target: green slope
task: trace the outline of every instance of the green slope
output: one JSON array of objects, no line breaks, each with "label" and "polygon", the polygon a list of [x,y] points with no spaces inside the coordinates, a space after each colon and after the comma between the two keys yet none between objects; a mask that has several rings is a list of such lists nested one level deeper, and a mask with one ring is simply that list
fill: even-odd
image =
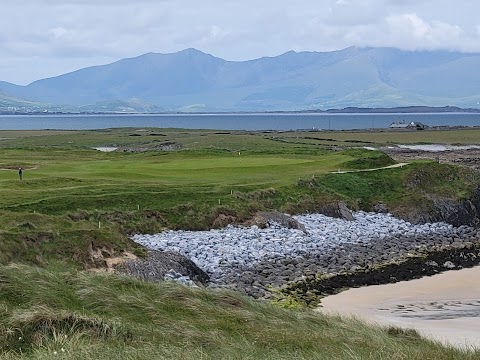
[{"label": "green slope", "polygon": [[189,288],[167,283],[155,284],[118,276],[80,272],[53,264],[45,269],[19,265],[0,266],[0,359],[196,359],[384,359],[454,359],[471,360],[480,358],[478,351],[456,350],[420,338],[415,331],[395,328],[372,328],[356,320],[325,316],[309,310],[282,309],[269,304],[251,300],[233,293]]}]

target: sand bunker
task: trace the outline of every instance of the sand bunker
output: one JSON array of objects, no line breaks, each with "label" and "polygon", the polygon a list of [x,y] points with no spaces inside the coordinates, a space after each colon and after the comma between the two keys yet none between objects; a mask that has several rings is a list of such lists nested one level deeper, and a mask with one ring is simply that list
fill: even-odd
[{"label": "sand bunker", "polygon": [[118,149],[118,147],[94,147],[93,149],[103,152],[112,152]]},{"label": "sand bunker", "polygon": [[462,347],[480,347],[480,266],[475,268],[452,271],[430,277],[393,284],[371,286],[347,290],[337,295],[329,296],[323,299],[320,311],[345,315],[353,315],[369,322],[385,325],[391,325],[417,329],[422,335],[447,344]]}]

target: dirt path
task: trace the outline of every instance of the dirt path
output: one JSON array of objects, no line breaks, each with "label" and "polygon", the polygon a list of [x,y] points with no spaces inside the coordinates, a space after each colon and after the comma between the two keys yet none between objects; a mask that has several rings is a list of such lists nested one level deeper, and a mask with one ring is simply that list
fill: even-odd
[{"label": "dirt path", "polygon": [[346,173],[367,172],[368,172],[380,170],[396,168],[400,168],[409,164],[410,163],[401,162],[403,163],[398,163],[396,164],[378,168],[365,169],[353,170],[347,170],[343,171],[339,169],[338,171],[332,172],[333,173],[337,173],[341,174]]}]

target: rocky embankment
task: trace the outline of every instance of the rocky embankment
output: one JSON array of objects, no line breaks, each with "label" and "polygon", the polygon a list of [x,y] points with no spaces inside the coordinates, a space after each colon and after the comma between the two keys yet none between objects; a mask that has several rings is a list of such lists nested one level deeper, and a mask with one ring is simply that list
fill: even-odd
[{"label": "rocky embankment", "polygon": [[[352,274],[361,273],[380,264],[390,264],[409,257],[424,258],[427,251],[447,251],[452,247],[458,249],[475,246],[480,240],[476,230],[467,226],[456,227],[445,223],[431,223],[416,225],[386,214],[355,212],[351,220],[339,219],[317,214],[294,216],[291,224],[298,223],[302,226],[292,226],[288,227],[269,220],[267,227],[263,229],[256,226],[246,227],[227,226],[226,228],[200,232],[184,231],[168,231],[153,235],[134,235],[133,240],[151,250],[178,253],[190,260],[209,276],[209,286],[229,287],[256,297],[271,298],[270,288],[280,288],[289,284],[305,284],[307,280],[311,286],[319,286],[311,279],[318,279],[318,274]],[[462,265],[447,261],[438,265],[438,270],[458,267]],[[128,264],[129,269],[136,268],[136,274],[150,271],[137,264]],[[292,290],[308,292],[313,289],[300,286]],[[189,275],[178,270],[178,275]]]},{"label": "rocky embankment", "polygon": [[[422,145],[423,146],[397,147],[389,147],[381,148],[381,150],[398,162],[410,162],[414,160],[430,160],[437,161],[441,163],[446,163],[465,166],[476,170],[480,170],[480,164],[478,160],[480,157],[480,150],[478,146],[467,146],[463,147],[459,146],[456,147],[452,146],[448,147],[440,145]],[[435,146],[438,148],[435,150]]]}]

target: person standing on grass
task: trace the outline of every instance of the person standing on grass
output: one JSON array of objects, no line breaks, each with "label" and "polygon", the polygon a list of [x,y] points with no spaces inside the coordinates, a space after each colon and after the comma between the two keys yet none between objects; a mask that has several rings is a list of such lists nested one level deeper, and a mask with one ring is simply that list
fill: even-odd
[{"label": "person standing on grass", "polygon": [[20,181],[21,180],[23,179],[23,173],[22,168],[19,168],[18,173]]}]

